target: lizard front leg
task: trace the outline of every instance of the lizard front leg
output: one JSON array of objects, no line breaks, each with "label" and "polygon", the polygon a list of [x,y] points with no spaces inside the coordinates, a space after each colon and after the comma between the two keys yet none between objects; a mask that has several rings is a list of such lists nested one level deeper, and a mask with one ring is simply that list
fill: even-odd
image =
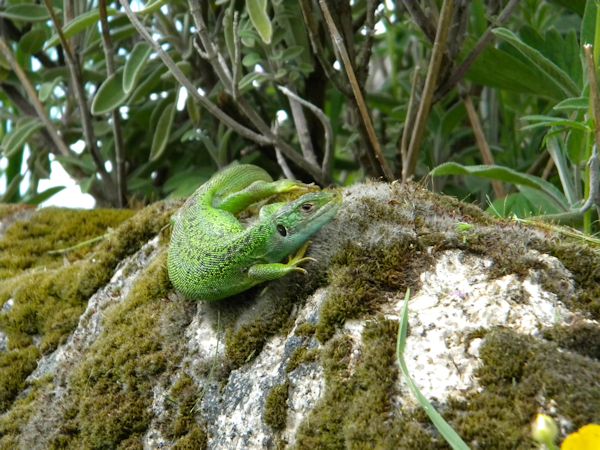
[{"label": "lizard front leg", "polygon": [[287,263],[270,263],[256,264],[250,267],[248,271],[248,277],[257,283],[274,280],[282,277],[292,272],[300,272],[306,274],[307,272],[304,268],[300,267],[301,264],[312,261],[317,261],[313,258],[304,256],[310,244],[310,241],[304,244],[294,255],[290,257]]}]

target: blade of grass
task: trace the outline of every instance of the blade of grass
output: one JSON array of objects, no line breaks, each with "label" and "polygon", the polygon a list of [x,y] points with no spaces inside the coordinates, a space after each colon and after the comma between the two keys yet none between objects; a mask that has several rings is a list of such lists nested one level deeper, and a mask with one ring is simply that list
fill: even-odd
[{"label": "blade of grass", "polygon": [[411,391],[434,425],[439,432],[452,448],[458,450],[470,450],[467,445],[456,432],[443,418],[417,387],[410,375],[403,356],[406,345],[406,341],[408,326],[408,301],[410,297],[410,288],[406,293],[404,303],[398,334],[397,347],[397,358],[400,369]]}]

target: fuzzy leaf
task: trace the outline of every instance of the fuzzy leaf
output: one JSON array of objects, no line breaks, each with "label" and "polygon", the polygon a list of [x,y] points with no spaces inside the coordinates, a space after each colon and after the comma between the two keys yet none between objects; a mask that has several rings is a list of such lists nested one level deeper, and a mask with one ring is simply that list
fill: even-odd
[{"label": "fuzzy leaf", "polygon": [[22,122],[10,133],[6,135],[2,141],[2,152],[5,157],[9,157],[11,156],[22,147],[32,134],[43,127],[43,123],[36,118],[32,118]]},{"label": "fuzzy leaf", "polygon": [[566,96],[571,97],[579,96],[580,90],[567,73],[566,73],[552,61],[545,56],[538,50],[526,44],[513,32],[505,28],[497,28],[493,30],[494,34],[514,47],[524,56],[531,61],[532,64],[538,68],[563,91]]},{"label": "fuzzy leaf", "polygon": [[267,11],[267,0],[246,0],[246,7],[252,24],[265,44],[270,44],[271,42],[273,32],[270,20]]},{"label": "fuzzy leaf", "polygon": [[150,161],[155,161],[163,154],[170,135],[175,113],[175,103],[171,103],[164,108],[158,120],[153,139],[150,155]]},{"label": "fuzzy leaf", "polygon": [[33,195],[27,197],[23,199],[23,203],[31,204],[34,205],[38,205],[45,201],[57,193],[65,189],[65,186],[55,186],[42,191],[37,193]]},{"label": "fuzzy leaf", "polygon": [[123,104],[129,95],[123,90],[123,72],[118,72],[105,80],[96,93],[92,101],[91,110],[92,114],[96,115],[100,115],[111,111]]},{"label": "fuzzy leaf", "polygon": [[45,6],[34,4],[17,4],[7,7],[4,11],[0,11],[0,17],[27,22],[45,21],[51,18]]},{"label": "fuzzy leaf", "polygon": [[576,97],[574,98],[569,98],[562,101],[555,105],[552,109],[559,110],[582,110],[586,111],[589,107],[589,99],[586,97]]},{"label": "fuzzy leaf", "polygon": [[147,43],[142,41],[137,43],[130,54],[125,64],[123,78],[123,89],[125,93],[130,93],[136,85],[148,59],[152,51],[151,46]]},{"label": "fuzzy leaf", "polygon": [[566,211],[569,209],[567,200],[563,194],[553,185],[547,181],[538,177],[516,171],[507,167],[491,165],[481,165],[465,166],[452,162],[442,164],[429,172],[432,176],[455,175],[468,175],[475,176],[491,180],[496,180],[513,184],[519,186],[523,186],[532,188],[545,192],[554,203],[554,207],[562,211]]},{"label": "fuzzy leaf", "polygon": [[27,54],[34,54],[41,51],[48,36],[46,29],[42,28],[33,28],[22,36],[19,42],[19,49],[23,52]]},{"label": "fuzzy leaf", "polygon": [[[66,40],[84,31],[88,28],[97,24],[99,20],[99,10],[96,8],[78,16],[65,25],[62,30]],[[53,47],[59,44],[60,40],[58,34],[53,34],[46,44],[45,48]],[[107,8],[107,16],[117,15],[117,11],[113,8]]]}]

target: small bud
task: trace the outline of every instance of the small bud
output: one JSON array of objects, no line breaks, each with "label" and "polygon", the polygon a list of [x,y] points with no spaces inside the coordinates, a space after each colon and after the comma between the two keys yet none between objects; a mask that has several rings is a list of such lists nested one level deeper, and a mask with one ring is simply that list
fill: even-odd
[{"label": "small bud", "polygon": [[552,449],[554,446],[554,442],[558,435],[558,428],[554,420],[549,416],[545,414],[538,414],[532,426],[532,435],[533,439],[540,443],[544,444]]}]

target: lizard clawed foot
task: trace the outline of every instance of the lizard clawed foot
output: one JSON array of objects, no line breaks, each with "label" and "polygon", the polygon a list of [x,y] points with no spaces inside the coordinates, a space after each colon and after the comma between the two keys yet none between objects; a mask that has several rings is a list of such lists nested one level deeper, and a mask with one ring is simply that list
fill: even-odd
[{"label": "lizard clawed foot", "polygon": [[306,257],[304,256],[307,250],[311,243],[311,241],[307,241],[295,254],[290,256],[287,265],[291,267],[292,270],[300,272],[306,275],[307,273],[306,269],[299,267],[302,264],[308,262],[316,262],[317,260],[311,257]]}]

